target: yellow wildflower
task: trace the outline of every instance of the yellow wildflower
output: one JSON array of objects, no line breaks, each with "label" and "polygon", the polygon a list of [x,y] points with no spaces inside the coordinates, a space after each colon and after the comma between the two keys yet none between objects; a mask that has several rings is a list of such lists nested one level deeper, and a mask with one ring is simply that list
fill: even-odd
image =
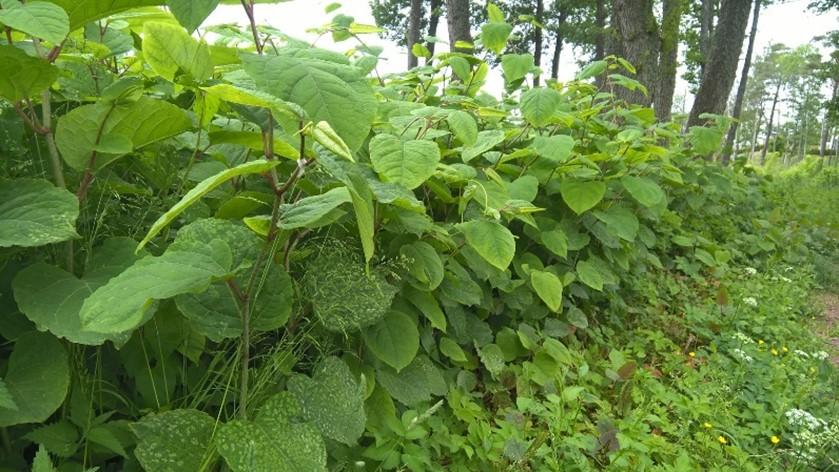
[{"label": "yellow wildflower", "polygon": [[764,342],[761,338],[760,340],[759,338],[758,343],[760,345],[764,344]]},{"label": "yellow wildflower", "polygon": [[816,369],[812,367],[810,367],[810,373],[815,373],[816,371]]},{"label": "yellow wildflower", "polygon": [[772,348],[771,351],[770,351],[773,356],[778,356],[779,352],[774,348]]},{"label": "yellow wildflower", "polygon": [[782,349],[782,351],[786,353],[787,351],[788,353],[788,348],[785,346],[783,346]]},{"label": "yellow wildflower", "polygon": [[693,358],[694,357],[696,356],[696,353],[694,352],[689,352],[688,355]]},{"label": "yellow wildflower", "polygon": [[776,445],[779,444],[780,440],[780,439],[778,436],[774,435],[770,438],[771,443]]},{"label": "yellow wildflower", "polygon": [[727,444],[728,441],[727,440],[724,436],[718,436],[718,438],[717,439],[720,444]]},{"label": "yellow wildflower", "polygon": [[706,423],[703,423],[703,426],[707,429],[708,429],[712,428],[712,424],[708,422],[704,422]]}]

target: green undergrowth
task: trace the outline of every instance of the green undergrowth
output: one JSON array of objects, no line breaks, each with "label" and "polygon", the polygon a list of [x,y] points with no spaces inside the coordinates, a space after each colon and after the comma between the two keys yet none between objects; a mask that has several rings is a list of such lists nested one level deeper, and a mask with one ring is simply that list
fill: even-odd
[{"label": "green undergrowth", "polygon": [[[720,147],[724,118],[681,132],[681,123],[657,123],[653,110],[620,101],[611,91],[640,88],[631,65],[616,56],[592,62],[570,82],[532,86],[534,57],[504,51],[512,28],[493,4],[472,52],[440,52],[421,67],[388,76],[375,71],[382,51],[359,37],[377,30],[338,13],[320,32],[348,45],[342,53],[321,49],[267,27],[212,27],[204,40],[190,34],[213,9],[216,2],[148,1],[133,10],[124,2],[3,2],[4,19],[17,14],[0,46],[0,307],[0,440],[0,471],[261,471],[830,470],[837,456],[837,374],[808,326],[815,315],[810,291],[836,285],[837,221],[836,171],[811,162],[786,172],[721,167],[702,159]],[[493,62],[502,64],[506,90],[500,98],[481,92]],[[243,1],[248,17],[260,5]]]}]

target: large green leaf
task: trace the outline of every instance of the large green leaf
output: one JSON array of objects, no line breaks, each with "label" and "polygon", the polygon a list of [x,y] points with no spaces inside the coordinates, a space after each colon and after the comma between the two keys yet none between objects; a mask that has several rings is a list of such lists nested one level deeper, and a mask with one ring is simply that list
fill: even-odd
[{"label": "large green leaf", "polygon": [[11,393],[8,388],[4,380],[0,377],[0,409],[17,410],[18,408]]},{"label": "large green leaf", "polygon": [[363,76],[352,66],[319,59],[286,55],[274,56],[246,55],[242,57],[246,72],[252,77],[259,88],[282,99],[296,104],[303,108],[313,122],[326,121],[344,141],[352,152],[359,149],[369,133],[376,110],[377,104],[370,88]]},{"label": "large green leaf", "polygon": [[427,243],[422,241],[418,241],[413,243],[405,245],[400,248],[400,255],[406,258],[408,266],[407,270],[410,276],[409,283],[420,290],[429,291],[436,289],[442,281],[444,276],[444,269],[442,260],[434,247]]},{"label": "large green leaf", "polygon": [[548,124],[559,106],[561,99],[559,92],[552,88],[541,87],[528,90],[522,94],[520,107],[525,118],[530,124],[536,127],[542,127]]},{"label": "large green leaf", "polygon": [[477,140],[478,134],[478,128],[475,119],[467,112],[459,110],[454,110],[447,116],[446,120],[451,130],[457,139],[459,139],[464,146],[469,146],[474,145]]},{"label": "large green leaf", "polygon": [[424,355],[418,355],[409,366],[399,372],[383,365],[377,372],[377,379],[393,398],[408,406],[413,406],[431,400],[433,395],[444,396],[447,391],[447,386],[444,378],[435,365]]},{"label": "large green leaf", "polygon": [[[77,170],[84,170],[88,165],[94,151],[98,149],[95,166],[99,168],[130,151],[176,135],[192,127],[192,121],[187,113],[178,107],[167,102],[148,97],[142,97],[136,101],[117,104],[100,103],[81,106],[62,116],[58,121],[55,139],[62,156],[71,167]],[[118,150],[103,149],[100,145],[110,142],[131,143],[130,149],[125,149],[122,145]]]},{"label": "large green leaf", "polygon": [[1,7],[0,12],[0,22],[6,26],[35,37],[40,38],[55,44],[60,44],[66,37],[69,32],[69,18],[64,9],[52,3],[41,1],[30,1],[24,4],[17,0],[0,0]]},{"label": "large green leaf", "polygon": [[81,312],[82,326],[86,329],[107,334],[132,330],[146,321],[149,312],[155,301],[174,297],[186,293],[196,293],[206,290],[213,281],[220,279],[231,272],[234,254],[229,243],[221,239],[214,239],[178,244],[177,240],[162,256],[143,258],[96,290],[84,302]]},{"label": "large green leaf", "polygon": [[43,422],[61,406],[67,393],[70,380],[68,357],[60,341],[50,334],[37,332],[30,332],[18,337],[8,363],[8,368],[4,379],[7,387],[17,408],[13,409],[0,407],[0,428],[18,424]]},{"label": "large green leaf", "polygon": [[[202,293],[190,293],[177,296],[175,300],[178,308],[196,331],[214,341],[219,342],[224,339],[239,337],[242,333],[242,323],[241,312],[236,299],[226,284],[218,282]],[[275,330],[287,322],[292,309],[294,294],[294,288],[291,278],[281,267],[272,265],[258,297],[252,304],[250,327],[254,332]]]},{"label": "large green leaf", "polygon": [[253,420],[249,421],[235,420],[220,426],[214,442],[219,452],[233,472],[253,472],[298,471],[313,472],[326,471],[326,450],[323,440],[317,430],[311,424],[301,421],[301,410],[299,402],[288,392],[282,392],[269,398],[258,410]]},{"label": "large green leaf", "polygon": [[598,211],[594,212],[594,216],[605,223],[607,227],[621,238],[627,241],[633,241],[638,233],[640,226],[638,219],[630,210],[624,207],[612,205],[608,210],[602,212]]},{"label": "large green leaf", "polygon": [[183,212],[198,201],[204,196],[224,183],[235,177],[257,173],[263,173],[278,165],[279,161],[268,161],[261,159],[242,164],[238,166],[225,170],[203,180],[188,192],[174,205],[157,219],[139,245],[138,251]]},{"label": "large green leaf", "polygon": [[[277,227],[288,230],[292,229],[322,226],[322,221],[341,205],[351,201],[350,191],[345,187],[338,187],[321,194],[303,198],[292,204],[283,205],[280,209],[280,215]],[[328,218],[327,223],[333,220]]]},{"label": "large green leaf", "polygon": [[500,54],[505,47],[508,39],[513,29],[512,25],[505,22],[492,22],[481,25],[481,34],[480,36],[483,46],[490,50],[496,54]]},{"label": "large green leaf", "polygon": [[562,163],[568,160],[575,145],[575,141],[572,137],[565,135],[557,135],[548,137],[539,136],[535,138],[533,142],[533,147],[537,154],[555,163]]},{"label": "large green leaf", "polygon": [[505,80],[508,82],[513,82],[524,78],[534,66],[534,57],[530,54],[506,54],[501,57],[502,68]]},{"label": "large green leaf", "polygon": [[51,2],[59,5],[66,11],[69,17],[70,25],[70,29],[74,30],[83,26],[88,23],[132,8],[136,8],[148,6],[163,5],[166,0],[51,0]]},{"label": "large green leaf", "polygon": [[196,81],[203,81],[212,75],[213,67],[208,48],[206,43],[194,40],[181,26],[159,22],[152,22],[144,24],[143,37],[143,57],[157,74],[172,82],[179,70],[188,74]]},{"label": "large green leaf", "polygon": [[128,333],[104,334],[83,330],[79,314],[84,300],[99,287],[131,265],[138,259],[134,252],[136,242],[128,238],[117,238],[106,241],[103,246],[96,249],[86,269],[85,277],[80,279],[60,268],[43,263],[36,263],[19,272],[13,282],[14,295],[20,310],[41,329],[47,329],[56,336],[78,344],[98,345],[109,339],[124,342],[128,340]]},{"label": "large green leaf", "polygon": [[210,453],[215,424],[215,420],[206,413],[191,409],[179,409],[146,416],[130,426],[138,440],[134,455],[146,471],[166,472],[193,472],[199,470]]},{"label": "large green leaf", "polygon": [[416,326],[409,316],[401,312],[392,310],[379,322],[363,331],[363,337],[366,345],[377,358],[394,368],[397,372],[409,365],[416,355],[419,345],[419,333]]},{"label": "large green leaf", "polygon": [[288,390],[295,396],[302,407],[302,417],[312,423],[324,436],[352,447],[364,432],[366,418],[364,409],[365,383],[356,381],[346,364],[340,358],[328,357],[321,362],[310,377],[298,374],[288,380]]},{"label": "large green leaf", "polygon": [[473,220],[456,226],[463,232],[468,244],[484,259],[499,270],[506,270],[514,257],[516,248],[515,239],[509,229],[497,222],[485,220]]},{"label": "large green leaf", "polygon": [[462,160],[467,163],[487,151],[488,151],[505,140],[505,132],[501,130],[485,130],[478,133],[475,143],[472,145],[463,149],[461,155]]},{"label": "large green leaf", "polygon": [[190,32],[195,31],[203,22],[217,7],[219,0],[166,0],[166,5],[179,22]]},{"label": "large green leaf", "polygon": [[596,290],[601,291],[605,282],[603,275],[600,272],[596,264],[585,260],[579,260],[576,266],[577,275],[583,283]]},{"label": "large green leaf", "polygon": [[621,183],[633,198],[646,207],[654,207],[664,202],[666,198],[665,193],[657,183],[645,177],[626,176],[621,179]]},{"label": "large green leaf", "polygon": [[395,136],[387,134],[379,134],[370,141],[370,158],[374,169],[384,181],[397,183],[405,186],[410,189],[418,187],[433,175],[440,160],[440,152],[438,147],[434,142],[425,140],[412,140],[404,141]]},{"label": "large green leaf", "polygon": [[27,247],[39,246],[77,238],[75,223],[79,213],[78,201],[74,195],[66,190],[53,186],[49,181],[32,179],[17,179],[0,182],[0,247],[22,246]]},{"label": "large green leaf", "polygon": [[605,194],[606,188],[606,184],[601,181],[583,181],[565,180],[560,185],[560,192],[563,200],[575,213],[580,214],[592,208],[602,200]]},{"label": "large green leaf", "polygon": [[362,176],[357,173],[349,173],[344,181],[348,188],[356,215],[356,222],[365,259],[365,263],[369,265],[375,250],[375,209],[373,201],[373,193],[371,187]]},{"label": "large green leaf", "polygon": [[531,270],[531,283],[535,291],[541,300],[554,312],[558,312],[561,308],[563,287],[561,280],[554,273],[546,271]]},{"label": "large green leaf", "polygon": [[12,102],[16,102],[25,98],[33,97],[50,87],[58,76],[58,69],[45,61],[28,55],[19,48],[12,46],[0,45],[0,96]]}]

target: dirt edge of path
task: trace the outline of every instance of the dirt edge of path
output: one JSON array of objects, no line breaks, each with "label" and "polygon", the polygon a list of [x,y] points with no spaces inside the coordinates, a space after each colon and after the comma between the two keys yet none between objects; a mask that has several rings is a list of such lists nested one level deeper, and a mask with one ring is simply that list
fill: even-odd
[{"label": "dirt edge of path", "polygon": [[827,292],[823,292],[818,295],[818,300],[822,308],[822,318],[820,324],[819,334],[822,335],[831,346],[831,361],[839,368],[839,294]]}]

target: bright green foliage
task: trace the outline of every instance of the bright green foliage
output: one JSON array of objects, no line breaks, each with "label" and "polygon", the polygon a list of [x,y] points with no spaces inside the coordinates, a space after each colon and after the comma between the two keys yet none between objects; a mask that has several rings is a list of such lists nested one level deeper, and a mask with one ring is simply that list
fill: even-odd
[{"label": "bright green foliage", "polygon": [[276,166],[277,162],[271,162],[263,160],[255,160],[220,172],[202,181],[183,196],[180,201],[157,219],[137,248],[142,249],[153,238],[183,212],[198,201],[204,196],[224,183],[233,178],[249,174],[266,172]]},{"label": "bright green foliage", "polygon": [[0,182],[0,247],[22,246],[27,247],[39,246],[76,238],[75,222],[79,212],[77,199],[64,189],[57,188],[47,181],[30,179],[19,179],[17,180]]},{"label": "bright green foliage", "polygon": [[370,143],[370,156],[374,169],[385,182],[392,182],[403,185],[409,189],[413,189],[419,186],[435,173],[437,164],[440,160],[440,154],[436,144],[430,141],[413,140],[403,141],[394,135],[379,134]]},{"label": "bright green foliage", "polygon": [[193,39],[179,26],[163,23],[146,23],[143,32],[143,52],[144,58],[156,73],[172,82],[178,72],[182,71],[190,76],[192,80],[202,81],[210,77],[213,68],[208,47],[204,42],[199,42]]},{"label": "bright green foliage", "polygon": [[45,1],[34,1],[22,3],[18,0],[1,0],[0,5],[0,22],[6,26],[38,38],[57,44],[61,43],[69,32],[69,18],[65,10],[58,6]]},{"label": "bright green foliage", "polygon": [[311,424],[302,420],[302,413],[299,402],[288,392],[283,392],[270,397],[260,408],[252,421],[235,420],[220,426],[215,440],[216,448],[234,472],[268,472],[276,470],[326,471],[326,450],[320,434]]},{"label": "bright green foliage", "polygon": [[176,135],[192,127],[191,120],[183,110],[167,102],[147,97],[142,97],[135,101],[92,104],[76,108],[59,119],[56,131],[56,143],[65,162],[74,169],[81,170],[91,165],[100,168],[131,151]]},{"label": "bright green foliage", "polygon": [[42,60],[28,55],[22,50],[12,46],[2,45],[0,49],[0,97],[15,102],[25,98],[36,96],[51,85],[56,79],[58,75],[58,69]]},{"label": "bright green foliage", "polygon": [[365,344],[376,357],[388,365],[399,371],[409,365],[416,355],[419,344],[419,334],[415,325],[409,316],[398,311],[391,311],[376,324],[364,330],[363,335]]},{"label": "bright green foliage", "polygon": [[126,238],[116,238],[107,241],[95,250],[94,254],[86,268],[84,277],[80,279],[60,268],[42,263],[36,263],[19,272],[13,282],[14,295],[21,311],[41,329],[46,329],[56,336],[78,344],[98,345],[109,339],[124,342],[129,338],[127,333],[102,334],[83,329],[79,314],[85,299],[112,277],[117,275],[139,259],[135,254],[136,241]]},{"label": "bright green foliage", "polygon": [[70,375],[67,355],[61,343],[49,334],[32,332],[22,335],[16,340],[14,348],[8,362],[8,368],[4,378],[5,384],[11,394],[14,408],[0,407],[0,426],[6,427],[24,423],[35,423],[44,421],[61,406],[67,393],[70,379]]},{"label": "bright green foliage", "polygon": [[214,11],[220,0],[167,0],[166,5],[172,13],[184,27],[190,33],[196,30],[209,15]]},{"label": "bright green foliage", "polygon": [[[251,30],[211,24],[192,36],[218,2],[57,0],[45,3],[1,1],[6,16],[16,8],[64,8],[71,26],[60,50],[53,48],[50,22],[12,25],[13,46],[0,45],[0,185],[1,425],[12,447],[0,450],[0,469],[197,471],[454,470],[828,470],[839,448],[827,428],[807,436],[784,415],[791,407],[805,410],[835,427],[837,376],[811,331],[813,282],[835,286],[839,233],[835,170],[815,157],[769,178],[784,160],[771,154],[769,167],[722,167],[699,158],[716,151],[723,125],[681,132],[681,123],[656,123],[653,110],[619,100],[621,88],[637,86],[625,61],[610,56],[587,66],[577,80],[529,85],[535,62],[524,47],[538,22],[511,5],[487,5],[488,22],[475,40],[475,53],[418,50],[429,62],[404,73],[384,74],[375,41],[362,35],[379,31],[336,11],[316,32],[331,36],[341,49],[332,52],[283,35],[284,22]],[[500,98],[484,87],[497,72],[502,69],[507,82]],[[268,13],[260,1],[243,3],[257,21]],[[561,34],[550,21],[542,25],[548,38]],[[570,18],[584,17],[588,7],[573,6]],[[816,450],[806,464],[793,451]]]},{"label": "bright green foliage", "polygon": [[364,382],[358,382],[344,362],[336,357],[330,357],[323,360],[314,370],[311,378],[298,374],[289,379],[288,389],[301,405],[301,416],[315,427],[326,437],[348,445],[355,444],[364,431],[364,426],[366,418],[363,406],[365,389]]},{"label": "bright green foliage", "polygon": [[599,181],[581,181],[567,180],[560,183],[560,190],[563,200],[575,213],[580,214],[589,210],[598,204],[604,197],[606,190],[606,183]]},{"label": "bright green foliage", "polygon": [[163,472],[183,472],[199,470],[209,455],[215,424],[213,418],[201,411],[181,409],[162,413],[147,415],[138,422],[134,423],[131,427],[138,440],[137,448],[135,452],[137,459],[145,469]]},{"label": "bright green foliage", "polygon": [[320,55],[310,56],[306,50],[290,49],[275,57],[247,56],[242,57],[246,72],[253,78],[259,88],[284,100],[295,103],[302,107],[313,121],[326,121],[346,143],[351,151],[357,150],[365,139],[372,123],[376,105],[370,89],[356,69],[346,64],[333,61],[333,56]]}]

